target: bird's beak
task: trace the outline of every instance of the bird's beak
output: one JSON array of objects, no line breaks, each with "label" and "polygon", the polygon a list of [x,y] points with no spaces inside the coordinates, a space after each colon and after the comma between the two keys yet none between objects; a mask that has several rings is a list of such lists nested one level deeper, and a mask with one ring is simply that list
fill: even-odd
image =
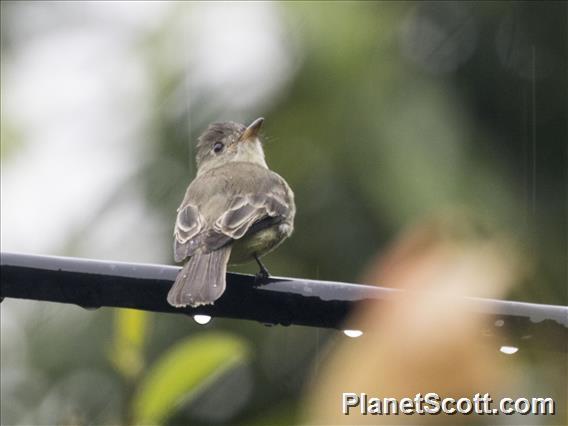
[{"label": "bird's beak", "polygon": [[260,117],[253,121],[246,129],[241,136],[238,142],[242,142],[250,140],[254,140],[257,136],[264,121],[264,118]]}]

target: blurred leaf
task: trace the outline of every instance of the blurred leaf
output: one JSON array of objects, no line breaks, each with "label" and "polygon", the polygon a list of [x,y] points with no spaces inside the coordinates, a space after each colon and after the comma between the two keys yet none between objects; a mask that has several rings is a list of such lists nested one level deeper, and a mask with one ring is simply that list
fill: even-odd
[{"label": "blurred leaf", "polygon": [[115,326],[114,338],[109,357],[114,366],[122,376],[131,379],[136,377],[142,369],[144,365],[144,356],[143,349],[148,327],[148,313],[143,311],[128,309],[117,309],[115,316]]},{"label": "blurred leaf", "polygon": [[292,401],[288,401],[278,402],[268,407],[260,412],[256,412],[251,416],[246,418],[238,424],[242,426],[263,426],[267,425],[276,426],[285,426],[297,424],[299,423],[298,414],[298,406]]},{"label": "blurred leaf", "polygon": [[249,349],[245,341],[229,334],[217,333],[210,333],[189,338],[179,343],[163,355],[151,369],[140,385],[134,398],[132,407],[135,424],[161,424],[172,414],[175,409],[195,397],[198,391],[217,376],[225,372],[236,364],[242,362],[248,357]]},{"label": "blurred leaf", "polygon": [[0,127],[0,139],[2,142],[0,145],[0,158],[4,161],[12,154],[14,153],[19,146],[23,145],[24,140],[20,131],[5,115],[2,111],[2,115],[0,119],[1,124]]}]

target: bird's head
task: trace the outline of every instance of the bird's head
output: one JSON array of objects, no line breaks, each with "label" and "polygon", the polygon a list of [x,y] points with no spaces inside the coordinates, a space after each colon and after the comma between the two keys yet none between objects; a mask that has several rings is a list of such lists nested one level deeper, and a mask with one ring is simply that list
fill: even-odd
[{"label": "bird's head", "polygon": [[232,122],[223,122],[210,124],[203,134],[198,138],[196,158],[198,173],[199,174],[230,162],[242,161],[245,162],[251,162],[262,166],[267,167],[264,157],[264,153],[258,133],[264,121],[264,118],[257,118],[248,127],[238,123]]}]

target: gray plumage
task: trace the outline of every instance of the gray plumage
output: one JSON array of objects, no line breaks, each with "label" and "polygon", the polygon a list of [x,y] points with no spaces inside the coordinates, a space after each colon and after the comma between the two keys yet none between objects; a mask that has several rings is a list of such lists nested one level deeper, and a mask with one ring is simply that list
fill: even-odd
[{"label": "gray plumage", "polygon": [[283,178],[268,169],[257,133],[262,123],[260,118],[248,127],[235,123],[213,123],[198,140],[196,159],[198,170],[196,178],[192,181],[178,210],[174,232],[174,257],[176,262],[186,262],[168,295],[168,302],[174,306],[196,306],[212,303],[222,295],[226,286],[226,263],[243,263],[270,252],[292,233],[295,210],[293,193]]}]

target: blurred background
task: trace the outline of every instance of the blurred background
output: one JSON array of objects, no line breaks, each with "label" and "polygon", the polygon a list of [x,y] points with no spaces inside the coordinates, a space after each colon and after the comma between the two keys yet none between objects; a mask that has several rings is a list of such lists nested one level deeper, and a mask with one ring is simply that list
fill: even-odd
[{"label": "blurred background", "polygon": [[[172,228],[176,209],[194,172],[194,141],[210,122],[229,120],[247,123],[263,115],[268,166],[286,178],[297,195],[296,232],[265,261],[272,274],[426,290],[437,294],[470,295],[567,305],[567,5],[563,2],[403,2],[323,3],[64,2],[6,1],[1,4],[1,249],[5,251],[172,264]],[[335,331],[297,327],[266,327],[258,323],[216,319],[203,326],[184,316],[106,309],[91,311],[72,306],[7,299],[1,305],[1,423],[6,425],[105,424],[218,424],[265,425],[311,423],[425,421],[429,419],[353,419],[340,416],[340,392],[368,392],[384,396],[405,395],[416,389],[461,394],[489,392],[558,398],[556,417],[450,418],[448,424],[566,424],[567,355],[525,350],[508,356],[478,343],[476,320],[434,297],[384,309],[368,306],[355,313],[353,324],[376,325],[376,331],[355,339]],[[254,263],[233,270],[256,273]]]}]

